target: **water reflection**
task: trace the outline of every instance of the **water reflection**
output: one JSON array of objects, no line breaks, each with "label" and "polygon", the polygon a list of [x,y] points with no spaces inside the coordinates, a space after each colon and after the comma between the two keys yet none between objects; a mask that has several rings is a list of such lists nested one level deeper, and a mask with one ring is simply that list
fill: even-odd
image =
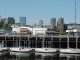
[{"label": "water reflection", "polygon": [[60,56],[60,60],[80,60],[80,54],[64,54]]},{"label": "water reflection", "polygon": [[1,56],[0,55],[0,60],[80,60],[80,55],[78,54],[79,55],[72,54],[74,55],[68,54],[62,54],[64,55],[56,56],[40,56],[42,55],[34,56],[32,55],[28,56],[21,56],[9,55],[3,56],[5,55]]}]

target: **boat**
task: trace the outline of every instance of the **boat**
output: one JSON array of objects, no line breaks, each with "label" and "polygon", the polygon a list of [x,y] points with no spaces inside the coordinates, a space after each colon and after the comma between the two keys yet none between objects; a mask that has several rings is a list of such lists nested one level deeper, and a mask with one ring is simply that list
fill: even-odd
[{"label": "boat", "polygon": [[51,48],[35,48],[35,55],[48,56],[52,56],[56,54],[57,49]]},{"label": "boat", "polygon": [[72,49],[68,48],[70,49],[60,49],[60,53],[63,54],[80,54],[80,49]]},{"label": "boat", "polygon": [[29,55],[33,53],[33,50],[30,48],[26,48],[18,47],[14,47],[10,48],[10,55],[23,56],[31,56]]},{"label": "boat", "polygon": [[8,47],[4,47],[4,45],[2,41],[0,44],[0,55],[5,55],[9,54],[10,49]]},{"label": "boat", "polygon": [[[30,56],[30,54],[32,54],[33,53],[33,49],[32,48],[26,47],[25,46],[21,46],[21,41],[22,39],[20,38],[19,43],[16,42],[15,47],[12,47],[10,48],[10,55],[16,55],[16,56]],[[16,41],[17,41],[17,40]]]}]

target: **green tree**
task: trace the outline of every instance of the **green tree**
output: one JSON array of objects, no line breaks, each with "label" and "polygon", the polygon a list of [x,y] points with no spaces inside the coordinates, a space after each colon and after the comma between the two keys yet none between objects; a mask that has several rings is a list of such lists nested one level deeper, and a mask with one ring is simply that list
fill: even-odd
[{"label": "green tree", "polygon": [[5,23],[2,21],[0,21],[0,28],[4,29],[8,31],[11,31],[12,29],[10,24],[6,23]]},{"label": "green tree", "polygon": [[64,32],[61,28],[60,30],[60,35],[63,35],[64,33]]},{"label": "green tree", "polygon": [[2,21],[0,21],[0,28],[4,28],[4,22]]},{"label": "green tree", "polygon": [[55,31],[55,29],[53,28],[48,29],[51,31]]}]

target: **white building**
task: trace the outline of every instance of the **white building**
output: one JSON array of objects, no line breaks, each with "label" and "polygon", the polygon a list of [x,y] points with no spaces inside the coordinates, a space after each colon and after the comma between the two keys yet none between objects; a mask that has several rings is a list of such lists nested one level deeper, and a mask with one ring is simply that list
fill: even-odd
[{"label": "white building", "polygon": [[33,35],[45,35],[47,30],[47,28],[34,28],[32,29]]},{"label": "white building", "polygon": [[28,31],[32,32],[32,35],[45,35],[47,30],[47,28],[37,28],[25,27],[12,27],[12,31],[17,31],[15,32],[19,34],[20,33],[26,33],[27,35]]}]

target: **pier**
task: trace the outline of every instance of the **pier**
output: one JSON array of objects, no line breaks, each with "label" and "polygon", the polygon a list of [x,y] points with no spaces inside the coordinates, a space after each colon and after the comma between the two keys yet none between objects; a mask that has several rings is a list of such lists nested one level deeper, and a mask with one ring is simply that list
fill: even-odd
[{"label": "pier", "polygon": [[18,46],[23,47],[37,48],[57,48],[64,49],[71,48],[76,49],[80,49],[80,37],[78,36],[26,36],[22,35],[24,36],[18,35],[12,35],[8,36],[2,35],[0,37],[0,42],[2,42],[5,48],[6,47],[20,47]]}]

